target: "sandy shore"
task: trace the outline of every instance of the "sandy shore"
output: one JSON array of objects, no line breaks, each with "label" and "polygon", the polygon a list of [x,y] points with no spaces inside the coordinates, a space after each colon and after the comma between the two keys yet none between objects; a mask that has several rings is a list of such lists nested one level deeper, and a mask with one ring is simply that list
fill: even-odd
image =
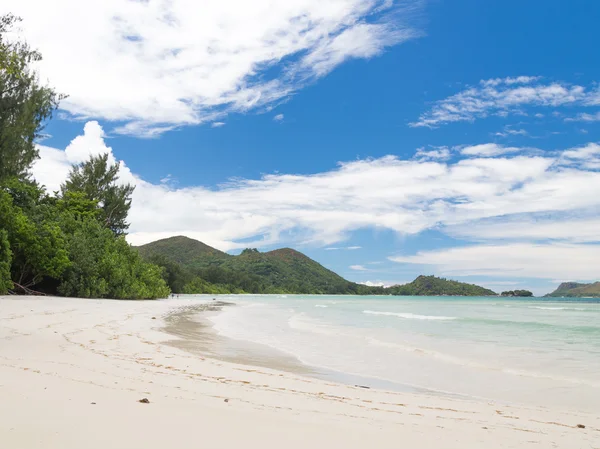
[{"label": "sandy shore", "polygon": [[[600,415],[544,408],[512,407],[347,386],[264,368],[255,368],[196,355],[165,341],[175,338],[161,331],[168,323],[164,321],[178,309],[191,305],[187,299],[149,302],[102,301],[54,298],[0,297],[0,447],[14,449],[42,448],[46,449],[221,448],[428,448],[600,448]],[[137,402],[146,397],[150,403]]]}]

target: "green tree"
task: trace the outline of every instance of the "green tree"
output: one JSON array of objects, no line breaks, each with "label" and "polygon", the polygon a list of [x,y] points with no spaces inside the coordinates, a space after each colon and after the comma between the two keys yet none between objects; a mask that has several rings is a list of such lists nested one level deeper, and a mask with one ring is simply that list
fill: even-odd
[{"label": "green tree", "polygon": [[12,176],[24,176],[34,160],[39,156],[34,142],[41,135],[45,122],[49,119],[63,97],[57,94],[52,88],[41,85],[32,65],[42,59],[39,53],[31,49],[26,43],[7,40],[6,35],[20,19],[9,14],[0,17],[0,177],[0,181]]},{"label": "green tree", "polygon": [[147,261],[156,265],[162,268],[162,276],[173,293],[184,293],[184,287],[192,280],[192,274],[180,264],[170,259],[164,255],[158,254],[148,256]]},{"label": "green tree", "polygon": [[4,230],[0,229],[0,294],[6,294],[13,286],[11,279],[11,273],[10,271],[12,255],[8,238],[8,233]]},{"label": "green tree", "polygon": [[69,264],[63,233],[56,221],[56,217],[51,208],[44,204],[39,205],[31,210],[26,214],[24,210],[14,204],[12,196],[3,189],[0,189],[0,229],[6,230],[12,254],[11,275],[13,282],[23,287],[28,288],[37,284],[46,277],[58,278]]},{"label": "green tree", "polygon": [[62,197],[65,198],[68,194],[79,193],[84,193],[88,200],[96,202],[100,210],[98,220],[106,227],[112,230],[116,235],[123,235],[129,227],[127,217],[131,204],[131,196],[135,187],[129,184],[122,184],[118,183],[119,164],[109,164],[109,153],[98,156],[93,156],[87,161],[72,167],[66,183],[61,186]]},{"label": "green tree", "polygon": [[69,239],[69,257],[72,263],[63,276],[58,290],[62,295],[92,298],[140,299],[151,299],[169,296],[170,291],[162,277],[162,271],[160,267],[143,261],[136,250],[130,247],[122,236],[115,236],[109,229],[105,228],[95,219],[88,217],[76,222],[76,228]]}]

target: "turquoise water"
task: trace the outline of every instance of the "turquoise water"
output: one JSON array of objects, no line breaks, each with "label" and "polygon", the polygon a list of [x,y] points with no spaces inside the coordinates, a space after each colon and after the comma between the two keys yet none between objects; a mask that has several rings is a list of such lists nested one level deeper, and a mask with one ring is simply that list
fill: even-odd
[{"label": "turquoise water", "polygon": [[266,345],[293,356],[304,364],[339,373],[341,378],[346,375],[360,376],[370,381],[372,386],[390,385],[438,394],[449,394],[487,400],[545,406],[559,406],[581,410],[596,410],[600,401],[600,304],[599,300],[550,301],[537,299],[523,300],[495,298],[416,297],[280,296],[230,296],[239,306],[226,308],[212,319],[216,330],[224,336]]}]

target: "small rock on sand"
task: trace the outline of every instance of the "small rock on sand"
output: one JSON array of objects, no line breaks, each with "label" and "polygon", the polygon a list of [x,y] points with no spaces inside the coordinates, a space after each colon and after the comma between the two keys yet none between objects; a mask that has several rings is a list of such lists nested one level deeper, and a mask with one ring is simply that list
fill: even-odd
[{"label": "small rock on sand", "polygon": [[586,428],[585,427],[585,425],[581,424],[577,424],[577,426],[575,427],[582,429]]},{"label": "small rock on sand", "polygon": [[229,401],[229,399],[224,399],[224,402],[228,403]]},{"label": "small rock on sand", "polygon": [[144,399],[140,399],[138,402],[146,404],[150,403],[150,401],[146,398],[142,398]]}]

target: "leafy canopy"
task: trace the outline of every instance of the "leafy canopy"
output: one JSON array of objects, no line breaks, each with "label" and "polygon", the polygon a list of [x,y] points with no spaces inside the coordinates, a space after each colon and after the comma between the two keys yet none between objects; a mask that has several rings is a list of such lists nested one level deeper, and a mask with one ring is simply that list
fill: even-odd
[{"label": "leafy canopy", "polygon": [[131,204],[131,196],[134,190],[134,186],[127,184],[120,184],[118,180],[119,163],[110,164],[107,153],[99,156],[92,156],[89,160],[77,165],[73,166],[67,180],[61,187],[63,198],[77,194],[83,194],[88,200],[96,203],[100,209],[97,218],[103,225],[118,235],[124,234],[129,227],[127,217]]},{"label": "leafy canopy", "polygon": [[13,176],[24,176],[34,160],[39,156],[35,144],[35,140],[40,137],[45,123],[49,119],[63,97],[57,94],[52,88],[41,85],[37,75],[31,66],[42,59],[40,53],[31,49],[25,42],[13,42],[7,39],[7,34],[20,19],[10,14],[0,17],[0,175],[0,181]]},{"label": "leafy canopy", "polygon": [[12,255],[8,238],[8,233],[4,230],[0,230],[0,294],[6,294],[13,286],[11,279],[11,273],[10,271]]}]

